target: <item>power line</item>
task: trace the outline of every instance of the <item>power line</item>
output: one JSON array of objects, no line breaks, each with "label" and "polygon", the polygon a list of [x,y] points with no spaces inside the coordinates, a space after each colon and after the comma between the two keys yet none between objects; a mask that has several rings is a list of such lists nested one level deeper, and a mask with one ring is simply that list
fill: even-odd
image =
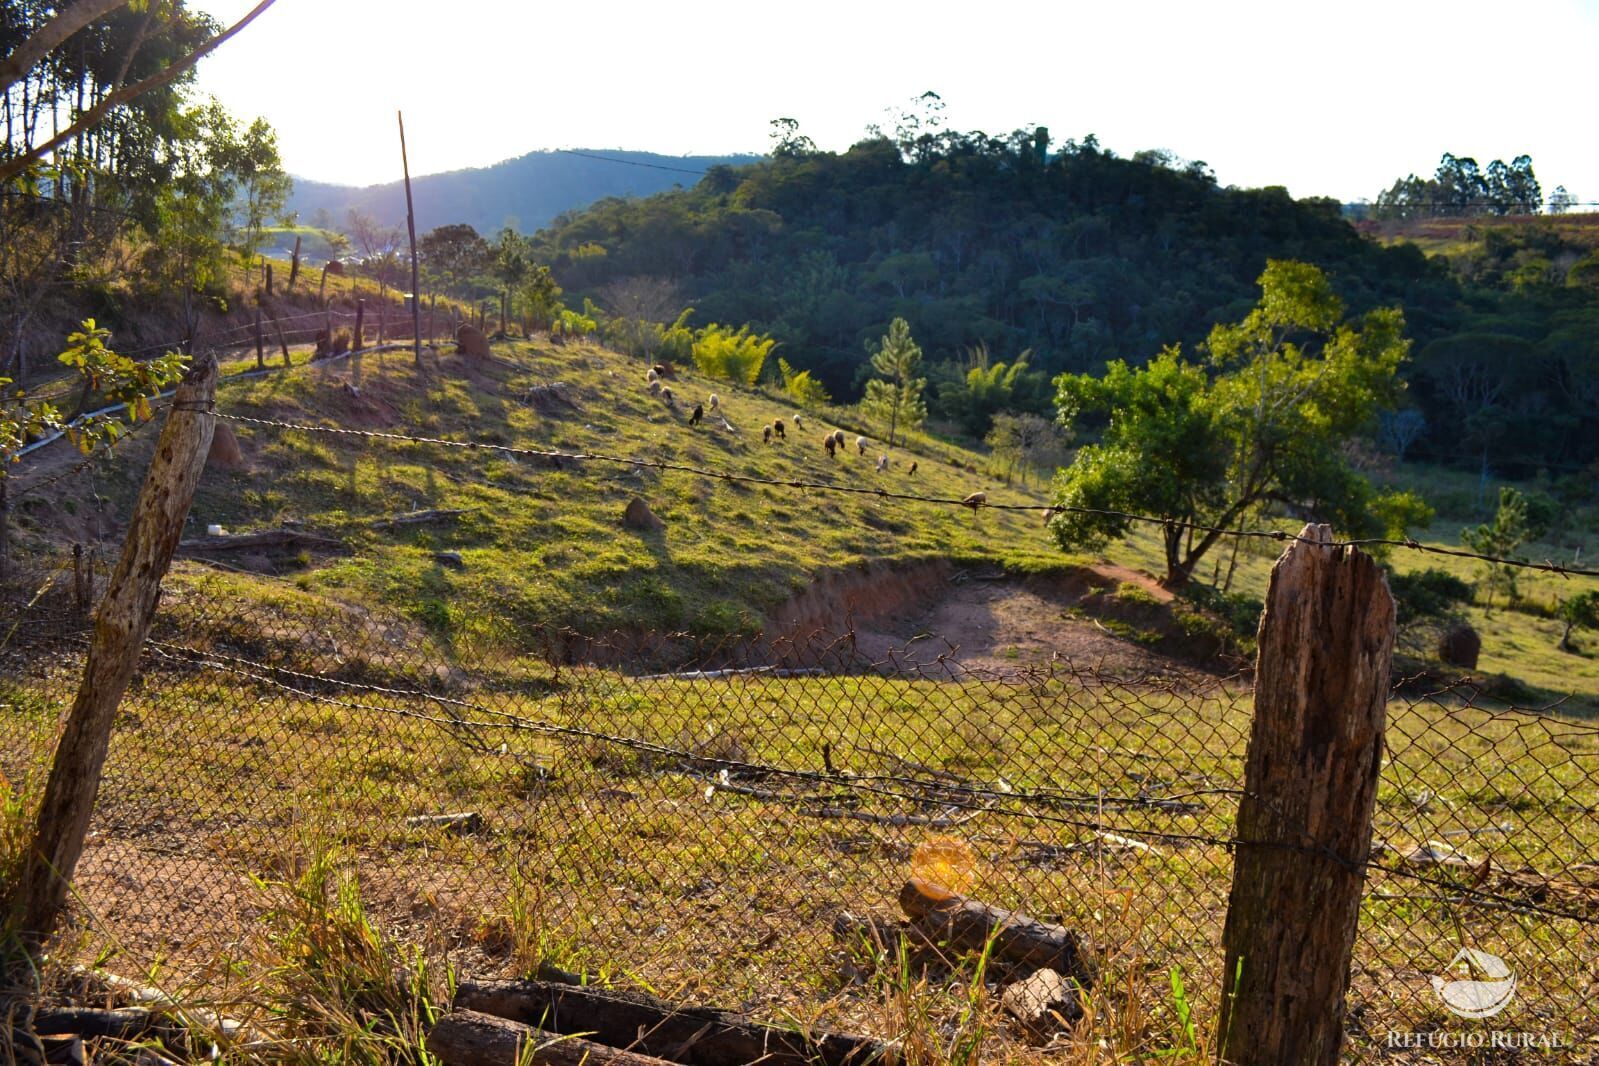
[{"label": "power line", "polygon": [[647,162],[622,159],[594,154],[572,149],[556,149],[560,152],[588,159],[638,167],[702,176],[709,171],[703,170],[694,170]]}]

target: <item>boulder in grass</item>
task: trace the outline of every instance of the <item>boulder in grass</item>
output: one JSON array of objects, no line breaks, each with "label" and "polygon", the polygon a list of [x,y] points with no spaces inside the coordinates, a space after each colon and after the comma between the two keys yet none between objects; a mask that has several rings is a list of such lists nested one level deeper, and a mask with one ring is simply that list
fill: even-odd
[{"label": "boulder in grass", "polygon": [[643,499],[635,496],[627,504],[623,517],[623,523],[627,528],[643,532],[657,532],[665,529],[665,524],[649,507]]},{"label": "boulder in grass", "polygon": [[1481,639],[1475,628],[1464,622],[1456,622],[1448,627],[1440,636],[1437,647],[1438,658],[1448,665],[1470,670],[1476,669],[1481,649]]},{"label": "boulder in grass", "polygon": [[489,342],[483,332],[470,324],[463,324],[457,331],[456,338],[458,353],[473,358],[488,358],[490,354]]},{"label": "boulder in grass", "polygon": [[247,467],[237,438],[231,427],[219,422],[215,427],[206,463],[208,467],[230,472],[239,472]]},{"label": "boulder in grass", "polygon": [[1063,1032],[1083,1016],[1080,991],[1074,983],[1051,968],[1041,968],[1026,978],[1007,986],[1001,996],[1001,1006],[1017,1023],[1028,1041],[1037,1044],[1047,1043],[1055,1034]]}]

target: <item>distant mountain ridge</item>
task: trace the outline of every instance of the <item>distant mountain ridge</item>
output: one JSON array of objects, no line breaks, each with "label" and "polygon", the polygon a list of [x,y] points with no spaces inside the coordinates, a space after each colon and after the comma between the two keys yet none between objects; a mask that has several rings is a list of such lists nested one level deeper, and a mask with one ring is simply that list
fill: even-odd
[{"label": "distant mountain ridge", "polygon": [[[740,165],[760,159],[757,155],[674,156],[638,151],[584,149],[580,152],[538,151],[487,166],[420,176],[412,179],[418,234],[440,225],[466,222],[488,236],[509,225],[525,233],[535,232],[560,214],[612,196],[646,196],[678,186],[690,187],[699,180],[695,173],[722,164]],[[300,222],[338,228],[353,207],[387,225],[405,225],[405,191],[400,181],[362,187],[329,183],[296,177],[287,210],[297,213]]]}]

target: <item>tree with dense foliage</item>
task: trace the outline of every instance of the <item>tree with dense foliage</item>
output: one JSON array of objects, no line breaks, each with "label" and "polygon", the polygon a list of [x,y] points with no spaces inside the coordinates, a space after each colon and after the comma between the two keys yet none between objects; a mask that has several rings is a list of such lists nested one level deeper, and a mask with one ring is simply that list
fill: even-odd
[{"label": "tree with dense foliage", "polygon": [[1273,260],[1259,279],[1261,299],[1238,324],[1214,326],[1205,345],[1206,365],[1187,362],[1178,346],[1169,346],[1141,369],[1116,360],[1102,377],[1066,373],[1055,380],[1062,423],[1071,428],[1098,414],[1106,419],[1098,442],[1081,448],[1071,465],[1057,474],[1051,532],[1064,548],[1096,548],[1128,533],[1131,520],[1115,512],[1150,515],[1160,522],[1168,585],[1184,584],[1225,528],[1251,512],[1269,507],[1333,524],[1350,533],[1372,533],[1371,486],[1348,466],[1340,448],[1345,439],[1363,430],[1403,389],[1397,374],[1409,351],[1399,311],[1374,309],[1357,322],[1344,320],[1344,307],[1323,272],[1308,264]]},{"label": "tree with dense foliage", "polygon": [[1559,618],[1564,624],[1563,633],[1558,645],[1560,650],[1571,652],[1576,650],[1571,640],[1573,631],[1580,628],[1591,629],[1599,629],[1599,591],[1589,590],[1561,599],[1558,611]]},{"label": "tree with dense foliage", "polygon": [[691,350],[694,364],[704,374],[750,387],[754,386],[760,378],[766,359],[777,343],[775,339],[753,333],[747,325],[736,330],[712,323],[697,332]]},{"label": "tree with dense foliage", "polygon": [[831,397],[823,385],[807,370],[797,370],[784,359],[779,357],[778,364],[783,391],[799,406],[809,408],[821,406],[831,403]]},{"label": "tree with dense foliage", "polygon": [[1008,483],[1013,476],[1019,475],[1023,486],[1027,484],[1030,472],[1040,466],[1053,467],[1066,443],[1066,436],[1059,423],[1032,413],[1001,413],[995,415],[985,440],[1001,467],[1002,475]]},{"label": "tree with dense foliage", "polygon": [[418,259],[429,282],[447,294],[461,298],[469,298],[477,293],[472,282],[487,270],[490,259],[489,243],[471,226],[466,224],[450,224],[438,227],[422,235],[417,242]]},{"label": "tree with dense foliage", "polygon": [[898,428],[914,429],[920,427],[928,414],[922,394],[927,380],[919,375],[923,352],[912,336],[908,322],[897,316],[891,323],[888,331],[871,352],[871,368],[881,377],[868,380],[860,406],[865,417],[888,426],[887,440],[890,447],[895,445]]},{"label": "tree with dense foliage", "polygon": [[999,412],[1049,413],[1052,397],[1048,377],[1030,367],[1031,349],[1023,349],[1011,363],[993,359],[987,342],[980,342],[969,349],[965,363],[947,361],[935,367],[932,377],[935,393],[932,406],[938,415],[955,423],[969,436],[981,439],[986,435]]}]

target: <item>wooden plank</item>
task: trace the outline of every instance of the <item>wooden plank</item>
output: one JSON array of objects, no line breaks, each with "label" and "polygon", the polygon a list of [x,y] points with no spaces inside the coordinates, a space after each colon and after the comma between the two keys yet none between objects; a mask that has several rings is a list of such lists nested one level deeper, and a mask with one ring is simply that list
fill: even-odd
[{"label": "wooden plank", "polygon": [[550,1033],[512,1020],[469,1010],[457,1009],[439,1019],[426,1038],[426,1049],[448,1066],[624,1066],[670,1066],[666,1061],[573,1036]]}]

